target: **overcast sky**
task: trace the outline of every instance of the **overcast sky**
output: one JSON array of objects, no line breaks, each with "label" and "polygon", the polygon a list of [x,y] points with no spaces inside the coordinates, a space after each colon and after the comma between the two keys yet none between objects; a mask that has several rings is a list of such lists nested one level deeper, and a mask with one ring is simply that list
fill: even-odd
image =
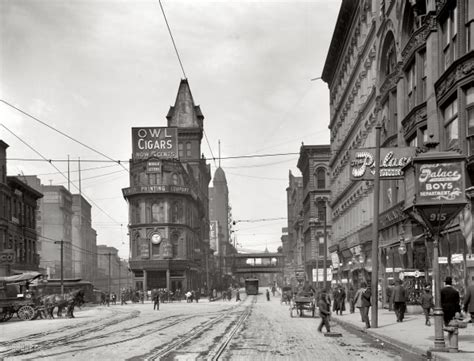
[{"label": "overcast sky", "polygon": [[[131,128],[141,126],[166,126],[166,114],[175,100],[182,73],[158,1],[139,0],[0,0],[0,98],[112,158],[127,161],[131,155]],[[210,145],[203,139],[202,150],[211,165],[212,175],[216,168],[211,155],[218,156],[218,142],[220,138],[222,157],[255,154],[298,152],[301,144],[329,144],[329,98],[327,85],[320,80],[309,81],[321,75],[341,0],[285,1],[181,1],[161,0],[179,51],[196,105],[200,105],[205,118],[204,126]],[[77,158],[81,158],[83,195],[93,202],[93,226],[98,232],[97,243],[118,247],[121,257],[128,258],[128,207],[120,190],[129,185],[128,173],[118,164],[86,162],[104,158],[0,102],[0,123],[48,159],[71,159],[72,181],[77,180]],[[237,220],[255,220],[286,217],[286,191],[289,170],[298,176],[297,155],[266,158],[222,160],[221,165],[227,176],[233,218]],[[18,160],[13,158],[41,158],[5,128],[0,127],[0,138],[10,145],[7,151],[9,175],[38,174],[44,184],[68,184],[49,163]],[[281,243],[281,229],[287,225],[285,219],[269,222],[239,223],[236,227],[238,248],[275,251]],[[56,166],[67,174],[67,163],[54,162]],[[77,193],[73,185],[70,191]]]}]

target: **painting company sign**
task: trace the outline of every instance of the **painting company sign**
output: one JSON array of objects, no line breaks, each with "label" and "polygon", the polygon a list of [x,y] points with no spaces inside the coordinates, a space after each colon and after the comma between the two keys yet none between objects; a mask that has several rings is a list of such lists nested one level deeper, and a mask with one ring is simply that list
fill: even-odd
[{"label": "painting company sign", "polygon": [[178,153],[177,128],[161,127],[140,127],[138,128],[132,128],[132,159],[137,160],[145,160],[154,157],[160,159],[178,159]]},{"label": "painting company sign", "polygon": [[[410,162],[415,154],[416,148],[412,147],[397,147],[393,148],[380,148],[380,179],[403,179],[404,173],[401,169]],[[375,148],[364,148],[366,149],[350,150],[350,174],[351,180],[373,180],[375,173]]]},{"label": "painting company sign", "polygon": [[463,202],[465,197],[464,193],[463,164],[460,162],[445,162],[447,163],[418,164],[417,174],[418,188],[418,192],[417,203],[431,204],[439,204],[443,202],[453,203]]}]

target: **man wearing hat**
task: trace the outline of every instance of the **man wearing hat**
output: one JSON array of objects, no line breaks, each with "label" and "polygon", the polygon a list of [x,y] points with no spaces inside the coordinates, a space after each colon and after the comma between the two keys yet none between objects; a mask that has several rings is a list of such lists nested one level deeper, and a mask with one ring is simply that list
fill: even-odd
[{"label": "man wearing hat", "polygon": [[452,286],[452,278],[448,275],[445,280],[445,286],[441,290],[441,305],[444,315],[444,321],[446,327],[449,323],[454,317],[457,312],[461,312],[459,292]]}]

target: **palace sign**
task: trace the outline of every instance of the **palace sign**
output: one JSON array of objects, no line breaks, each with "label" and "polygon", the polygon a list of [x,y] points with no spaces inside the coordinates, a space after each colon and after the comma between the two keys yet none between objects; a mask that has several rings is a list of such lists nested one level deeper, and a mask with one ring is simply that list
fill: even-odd
[{"label": "palace sign", "polygon": [[[465,206],[467,202],[465,191],[465,164],[463,156],[456,153],[442,152],[429,152],[413,158],[413,164],[406,168],[405,185],[406,191],[405,212],[407,212],[418,221],[428,227],[432,231],[436,233],[443,229]],[[414,208],[418,212],[411,212]]]},{"label": "palace sign", "polygon": [[[401,169],[411,161],[415,154],[416,148],[412,147],[397,147],[393,148],[380,148],[380,179],[403,179],[404,173]],[[364,148],[366,149],[352,150],[350,152],[350,176],[351,180],[373,180],[375,173],[375,148]]]},{"label": "palace sign", "polygon": [[178,159],[178,153],[177,128],[161,127],[141,127],[139,128],[132,128],[132,159],[137,160],[145,160],[153,157],[160,159]]}]

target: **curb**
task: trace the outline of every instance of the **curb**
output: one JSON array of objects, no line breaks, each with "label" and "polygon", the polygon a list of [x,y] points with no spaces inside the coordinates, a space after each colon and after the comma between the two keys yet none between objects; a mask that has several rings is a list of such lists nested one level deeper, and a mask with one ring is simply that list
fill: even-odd
[{"label": "curb", "polygon": [[338,324],[343,326],[352,331],[356,331],[365,333],[373,338],[378,339],[388,344],[392,347],[400,350],[405,352],[409,352],[415,355],[427,357],[431,354],[431,357],[426,360],[441,361],[450,361],[450,358],[443,357],[442,353],[427,350],[420,347],[405,343],[391,337],[384,335],[379,334],[375,332],[371,329],[367,329],[360,327],[358,327],[351,323],[340,319],[332,317],[331,319]]}]

